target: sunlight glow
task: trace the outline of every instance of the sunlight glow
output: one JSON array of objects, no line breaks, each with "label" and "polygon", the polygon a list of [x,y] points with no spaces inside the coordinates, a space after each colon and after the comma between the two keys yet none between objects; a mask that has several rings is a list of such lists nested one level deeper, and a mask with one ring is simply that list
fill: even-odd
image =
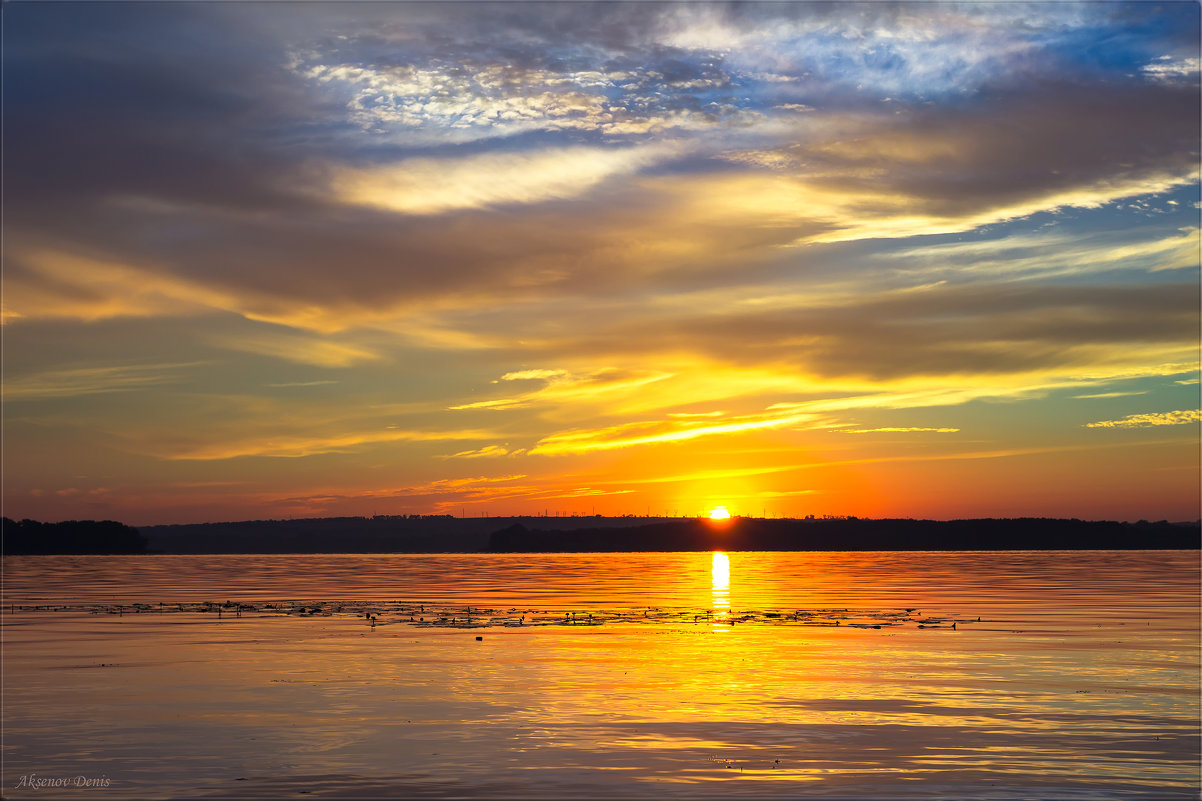
[{"label": "sunlight glow", "polygon": [[728,520],[731,516],[726,506],[717,506],[711,510],[708,514],[709,519],[714,520]]}]

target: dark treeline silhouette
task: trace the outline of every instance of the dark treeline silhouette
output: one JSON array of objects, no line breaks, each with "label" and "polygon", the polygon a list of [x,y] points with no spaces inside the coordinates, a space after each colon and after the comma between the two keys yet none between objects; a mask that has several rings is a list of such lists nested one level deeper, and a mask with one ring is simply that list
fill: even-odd
[{"label": "dark treeline silhouette", "polygon": [[847,518],[791,519],[734,518],[719,525],[703,519],[617,517],[558,517],[466,518],[443,515],[320,518],[154,526],[136,529],[111,521],[72,521],[54,524],[4,519],[4,554],[201,553],[368,553],[689,551],[706,550],[948,550],[1199,549],[1199,523],[1125,523],[1054,519],[994,519],[945,521]]},{"label": "dark treeline silhouette", "polygon": [[45,523],[27,519],[19,521],[3,518],[3,553],[8,554],[140,554],[146,552],[147,540],[135,528],[113,521],[69,521],[54,523]]},{"label": "dark treeline silhouette", "polygon": [[736,518],[717,525],[705,520],[685,520],[618,529],[580,529],[572,531],[530,530],[518,523],[492,534],[488,549],[495,552],[577,552],[739,550],[1050,550],[1199,549],[1199,523],[1085,521],[1037,518],[936,521],[905,519],[766,519]]},{"label": "dark treeline silhouette", "polygon": [[149,526],[138,529],[148,538],[151,552],[178,554],[211,553],[420,553],[479,552],[487,549],[490,535],[508,521],[521,523],[531,529],[543,528],[570,529],[581,527],[605,529],[656,521],[662,518],[550,517],[527,516],[512,518],[480,517],[457,517],[449,515],[414,515],[359,517],[311,518]]}]

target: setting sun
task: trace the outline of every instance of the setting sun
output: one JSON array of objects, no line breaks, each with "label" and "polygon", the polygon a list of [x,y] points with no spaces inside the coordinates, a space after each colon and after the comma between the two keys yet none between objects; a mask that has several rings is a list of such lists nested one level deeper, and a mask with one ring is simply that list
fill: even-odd
[{"label": "setting sun", "polygon": [[728,520],[731,516],[728,510],[725,506],[717,506],[711,510],[708,514],[709,519],[714,520]]}]

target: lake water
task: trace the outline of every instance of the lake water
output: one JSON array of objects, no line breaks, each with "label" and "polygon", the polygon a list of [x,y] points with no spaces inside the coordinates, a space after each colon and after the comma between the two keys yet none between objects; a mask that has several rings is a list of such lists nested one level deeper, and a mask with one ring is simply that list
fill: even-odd
[{"label": "lake water", "polygon": [[741,797],[1061,799],[1197,798],[1199,793],[1199,553],[1157,552],[787,553],[10,557],[4,559],[4,797],[12,798],[337,797]]}]

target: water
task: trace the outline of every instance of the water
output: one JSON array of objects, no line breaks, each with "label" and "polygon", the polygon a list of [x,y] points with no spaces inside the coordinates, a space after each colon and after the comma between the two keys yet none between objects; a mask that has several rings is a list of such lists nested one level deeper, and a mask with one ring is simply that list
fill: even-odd
[{"label": "water", "polygon": [[[1199,790],[1199,568],[1197,552],[833,553],[9,557],[4,560],[4,797],[404,797],[691,797],[996,798],[1197,798]],[[29,787],[30,778],[107,780],[107,788]]]}]

